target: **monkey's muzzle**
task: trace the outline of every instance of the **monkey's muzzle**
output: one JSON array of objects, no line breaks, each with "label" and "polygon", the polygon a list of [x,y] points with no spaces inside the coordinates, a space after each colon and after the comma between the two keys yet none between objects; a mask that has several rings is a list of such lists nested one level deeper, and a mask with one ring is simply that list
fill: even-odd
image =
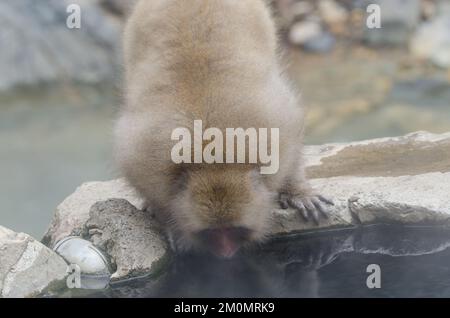
[{"label": "monkey's muzzle", "polygon": [[218,257],[223,258],[229,258],[233,257],[243,244],[249,240],[251,232],[249,229],[242,227],[227,227],[225,228],[217,228],[204,230],[199,232],[199,236],[200,240],[207,250],[208,250]]}]

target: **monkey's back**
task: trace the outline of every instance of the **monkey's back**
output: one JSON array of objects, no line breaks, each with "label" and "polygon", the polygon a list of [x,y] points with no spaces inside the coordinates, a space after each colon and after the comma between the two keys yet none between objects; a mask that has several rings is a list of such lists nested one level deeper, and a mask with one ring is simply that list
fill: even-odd
[{"label": "monkey's back", "polygon": [[[276,41],[275,28],[270,17],[270,13],[262,0],[245,0],[241,1],[229,0],[165,0],[145,1],[139,2],[127,26],[125,34],[125,56],[128,91],[133,93],[129,98],[127,104],[135,109],[153,107],[161,107],[183,111],[189,119],[200,119],[212,121],[217,110],[226,110],[230,113],[236,112],[235,106],[238,104],[241,112],[244,99],[250,107],[261,99],[261,84],[267,82],[270,72],[274,72],[276,57]],[[226,119],[220,114],[220,122],[207,124],[216,127]],[[141,92],[140,97],[135,95],[136,91]]]},{"label": "monkey's back", "polygon": [[203,120],[203,128],[214,127],[221,129],[230,128],[278,128],[288,130],[292,137],[292,142],[281,141],[281,153],[285,144],[293,144],[301,129],[302,112],[291,90],[281,76],[278,62],[276,32],[270,13],[263,0],[141,0],[137,5],[126,27],[124,39],[124,50],[126,77],[126,98],[116,130],[116,151],[120,166],[129,180],[139,189],[153,188],[160,197],[169,192],[170,172],[174,167],[169,154],[174,144],[170,138],[174,128],[185,127],[192,130],[194,120]]}]

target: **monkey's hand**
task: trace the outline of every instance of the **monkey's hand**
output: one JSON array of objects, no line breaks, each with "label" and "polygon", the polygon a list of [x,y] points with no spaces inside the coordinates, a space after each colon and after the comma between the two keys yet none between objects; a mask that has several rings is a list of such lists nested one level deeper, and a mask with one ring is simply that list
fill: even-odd
[{"label": "monkey's hand", "polygon": [[308,192],[293,195],[288,193],[280,193],[279,198],[279,202],[282,209],[286,209],[290,207],[299,211],[301,216],[307,221],[312,218],[314,222],[318,225],[321,217],[327,219],[328,219],[327,209],[327,205],[334,205],[334,203],[329,199],[321,195],[312,193]]}]

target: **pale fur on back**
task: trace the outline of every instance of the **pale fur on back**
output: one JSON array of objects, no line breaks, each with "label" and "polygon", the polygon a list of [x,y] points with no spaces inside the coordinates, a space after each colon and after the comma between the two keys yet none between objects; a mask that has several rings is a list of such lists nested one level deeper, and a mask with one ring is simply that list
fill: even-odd
[{"label": "pale fur on back", "polygon": [[[280,169],[278,173],[264,178],[268,191],[273,194],[280,189],[292,169],[298,169],[301,149],[301,137],[303,129],[303,109],[299,107],[297,97],[283,76],[277,52],[278,46],[275,28],[268,9],[263,0],[141,0],[137,5],[127,24],[124,39],[124,50],[126,77],[125,100],[116,128],[116,155],[119,166],[130,183],[155,207],[168,208],[171,202],[179,201],[174,185],[173,172],[176,168],[169,155],[174,144],[170,137],[173,129],[180,127],[192,128],[194,120],[202,119],[204,127],[231,128],[280,128]],[[231,177],[237,170],[224,165],[222,169],[229,169]]]}]

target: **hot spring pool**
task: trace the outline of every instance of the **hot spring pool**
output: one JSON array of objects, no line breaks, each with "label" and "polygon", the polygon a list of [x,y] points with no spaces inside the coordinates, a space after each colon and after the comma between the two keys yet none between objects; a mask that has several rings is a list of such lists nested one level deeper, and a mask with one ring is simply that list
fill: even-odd
[{"label": "hot spring pool", "polygon": [[[197,255],[177,256],[167,272],[158,279],[143,279],[113,284],[108,289],[94,292],[72,290],[65,293],[65,297],[220,297],[393,297],[450,297],[450,230],[441,228],[386,226],[379,225],[356,229],[329,231],[312,234],[303,234],[287,238],[279,239],[229,261],[219,261],[207,256]],[[370,274],[369,282],[380,282],[380,288],[368,288],[367,281]],[[379,274],[367,270],[372,263],[379,267]]]}]

